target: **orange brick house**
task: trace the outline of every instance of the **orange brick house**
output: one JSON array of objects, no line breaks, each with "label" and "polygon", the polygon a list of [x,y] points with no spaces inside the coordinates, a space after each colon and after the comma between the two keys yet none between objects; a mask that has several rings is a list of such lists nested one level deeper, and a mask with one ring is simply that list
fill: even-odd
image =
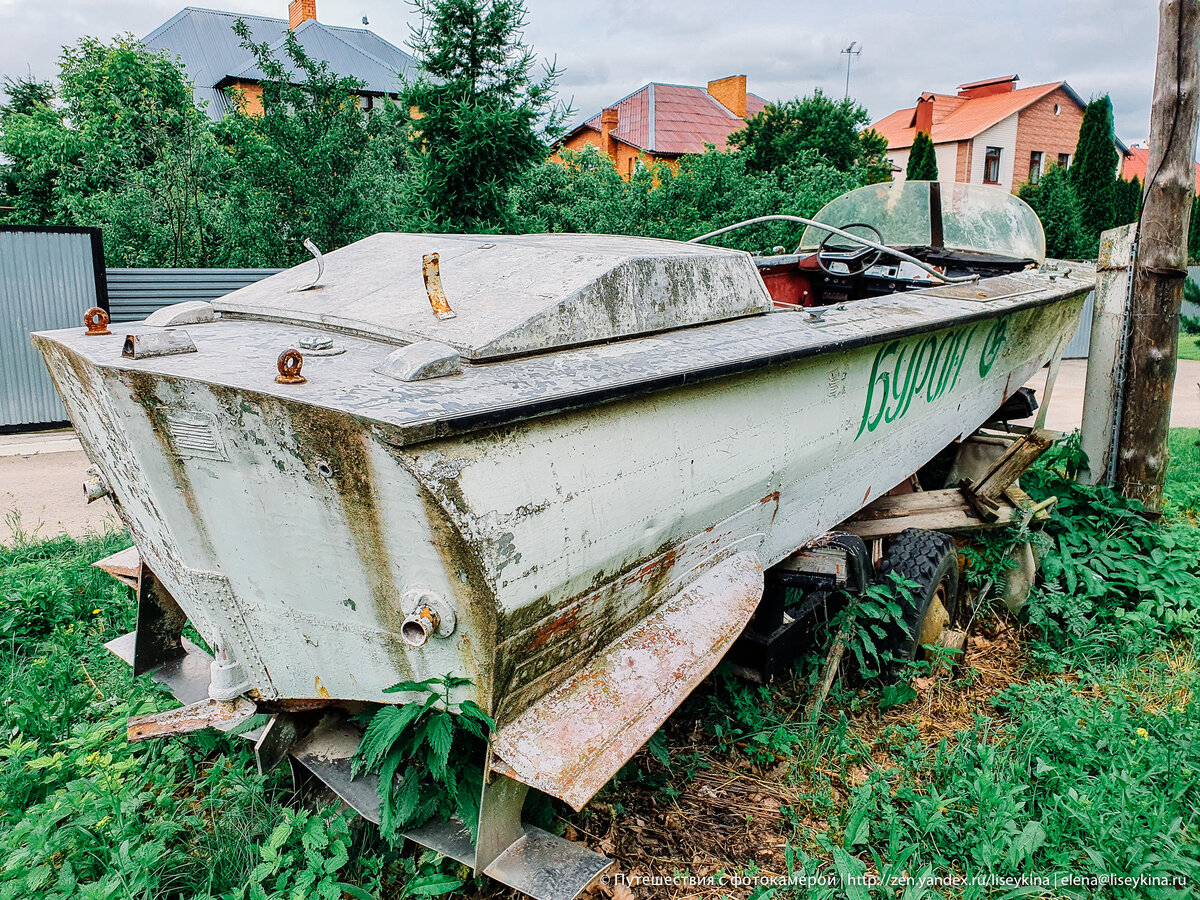
[{"label": "orange brick house", "polygon": [[706,88],[658,83],[647,84],[577,126],[558,142],[556,148],[578,150],[592,144],[613,158],[619,173],[626,177],[632,173],[637,162],[664,161],[674,166],[681,155],[704,153],[706,143],[724,149],[729,135],[745,126],[745,119],[762,111],[767,102],[762,98],[748,92],[746,75],[735,75],[709,82]]},{"label": "orange brick house", "polygon": [[274,56],[290,68],[283,47],[290,30],[311,60],[327,62],[332,73],[353,77],[363,84],[358,102],[368,110],[385,99],[397,96],[400,77],[417,67],[413,57],[368,29],[328,25],[317,20],[316,0],[290,0],[287,19],[187,7],[148,34],[142,41],[149,49],[179,56],[192,83],[195,98],[213,120],[221,119],[239,99],[249,113],[261,112],[262,82],[266,77],[232,28],[239,18],[248,26],[252,42],[269,44]]},{"label": "orange brick house", "polygon": [[[1017,89],[1017,74],[962,84],[955,95],[927,92],[920,95],[914,107],[898,110],[872,126],[888,139],[888,158],[900,171],[896,179],[903,180],[912,143],[919,131],[929,133],[934,143],[940,181],[991,184],[1016,192],[1023,183],[1036,180],[1052,163],[1068,168],[1074,156],[1085,103],[1065,81]],[[1129,151],[1118,139],[1118,150],[1123,156]]]},{"label": "orange brick house", "polygon": [[[1122,162],[1122,178],[1129,180],[1136,176],[1144,188],[1146,177],[1149,149],[1135,142],[1129,149]],[[1197,194],[1200,194],[1200,163],[1195,163],[1195,172],[1196,178],[1195,185]]]}]

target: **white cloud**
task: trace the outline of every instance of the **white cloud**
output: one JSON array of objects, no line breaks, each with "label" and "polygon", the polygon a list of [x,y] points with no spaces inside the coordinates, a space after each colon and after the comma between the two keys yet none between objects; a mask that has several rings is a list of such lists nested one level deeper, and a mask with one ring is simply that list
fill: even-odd
[{"label": "white cloud", "polygon": [[[952,91],[957,84],[992,75],[1018,73],[1024,86],[1065,78],[1085,98],[1107,92],[1113,97],[1118,133],[1129,141],[1147,133],[1157,28],[1155,4],[1094,0],[1049,4],[1041,0],[1013,0],[1006,4],[974,4],[929,0],[898,4],[891,0],[770,0],[662,2],[652,0],[528,0],[527,39],[541,56],[554,57],[565,70],[560,93],[585,117],[651,80],[695,84],[738,72],[748,75],[749,89],[771,100],[805,94],[819,87],[839,97],[845,88],[845,58],[838,51],[855,39],[864,50],[852,63],[850,91],[877,119],[908,104],[923,90]],[[122,31],[143,35],[179,10],[180,0],[58,0],[50,14],[44,0],[0,0],[0,74],[53,76],[60,47],[87,33],[106,38]],[[411,6],[391,0],[318,0],[319,18],[332,24],[358,25],[365,14],[376,32],[397,44],[406,42],[413,17]],[[240,12],[286,16],[286,0],[241,0],[228,4]]]}]

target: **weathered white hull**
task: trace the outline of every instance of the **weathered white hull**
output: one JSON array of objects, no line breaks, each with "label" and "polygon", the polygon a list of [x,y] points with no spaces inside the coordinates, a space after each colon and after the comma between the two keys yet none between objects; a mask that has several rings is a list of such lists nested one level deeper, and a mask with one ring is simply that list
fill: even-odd
[{"label": "weathered white hull", "polygon": [[[747,552],[769,566],[828,530],[911,474],[945,445],[974,429],[1070,337],[1088,284],[1048,302],[963,312],[963,323],[898,339],[884,326],[874,338],[668,389],[648,391],[448,436],[354,405],[352,380],[345,407],[238,373],[199,373],[188,358],[138,367],[94,339],[60,331],[37,338],[86,449],[116,490],[120,511],[143,557],[211,644],[228,644],[261,697],[396,701],[381,691],[399,680],[454,673],[473,680],[469,693],[504,725],[717,562]],[[458,617],[454,633],[415,649],[398,638],[408,595],[418,590],[446,597]],[[252,349],[278,326],[228,322],[188,328],[203,352],[206,337]]]}]

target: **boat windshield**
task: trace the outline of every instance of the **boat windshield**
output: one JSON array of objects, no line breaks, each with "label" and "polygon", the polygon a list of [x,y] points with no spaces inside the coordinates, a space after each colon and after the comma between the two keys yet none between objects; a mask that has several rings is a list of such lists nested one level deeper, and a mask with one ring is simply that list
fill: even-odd
[{"label": "boat windshield", "polygon": [[[973,184],[942,184],[924,181],[906,181],[870,185],[848,192],[825,205],[812,219],[840,228],[857,223],[866,223],[878,229],[886,245],[894,247],[940,247],[1043,262],[1045,258],[1045,236],[1037,215],[1025,202],[1003,189]],[[801,251],[815,251],[829,233],[810,225],[805,231],[799,247]],[[852,229],[852,233],[874,238],[866,229]],[[936,228],[935,213],[940,210],[941,229]],[[833,243],[844,244],[846,239],[835,236]]]}]

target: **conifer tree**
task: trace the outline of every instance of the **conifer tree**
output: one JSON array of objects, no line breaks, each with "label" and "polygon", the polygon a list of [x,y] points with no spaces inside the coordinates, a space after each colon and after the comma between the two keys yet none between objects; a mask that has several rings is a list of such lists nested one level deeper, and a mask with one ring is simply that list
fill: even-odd
[{"label": "conifer tree", "polygon": [[520,0],[413,0],[422,20],[410,43],[422,69],[416,80],[402,86],[401,106],[416,110],[413,128],[418,151],[417,194],[427,214],[426,227],[462,231],[501,228],[509,211],[509,191],[529,168],[547,155],[549,142],[558,136],[569,110],[555,100],[555,85],[559,74],[554,65],[547,65],[539,78],[534,72],[534,51],[522,41],[526,13]]},{"label": "conifer tree", "polygon": [[934,181],[938,179],[938,174],[935,147],[929,134],[925,132],[919,132],[915,138],[909,155],[906,172],[906,180],[913,181]]},{"label": "conifer tree", "polygon": [[1074,157],[1069,173],[1078,201],[1086,252],[1094,254],[1100,233],[1113,225],[1118,181],[1117,171],[1118,155],[1116,148],[1112,109],[1110,98],[1105,95],[1091,101],[1085,108]]}]

